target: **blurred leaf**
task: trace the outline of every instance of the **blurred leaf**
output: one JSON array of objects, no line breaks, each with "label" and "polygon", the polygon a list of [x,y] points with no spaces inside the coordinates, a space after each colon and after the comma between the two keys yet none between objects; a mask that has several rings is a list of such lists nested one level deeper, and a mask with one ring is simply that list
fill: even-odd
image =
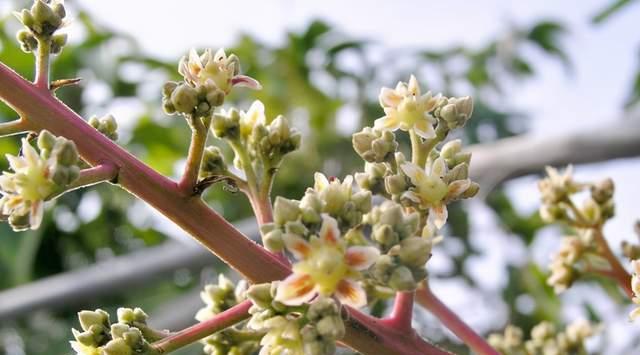
[{"label": "blurred leaf", "polygon": [[600,24],[611,18],[609,17],[617,13],[618,13],[628,5],[632,4],[636,0],[614,0],[607,5],[601,10],[592,17],[591,22],[594,24]]},{"label": "blurred leaf", "polygon": [[560,45],[560,37],[567,33],[566,28],[558,22],[548,21],[544,21],[535,25],[528,33],[527,38],[547,53],[557,57],[568,67],[570,63],[568,57]]}]

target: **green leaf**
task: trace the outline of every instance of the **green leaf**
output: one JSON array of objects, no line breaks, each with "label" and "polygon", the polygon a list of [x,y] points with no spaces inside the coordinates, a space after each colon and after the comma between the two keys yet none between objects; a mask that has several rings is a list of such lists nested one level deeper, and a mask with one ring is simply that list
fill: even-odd
[{"label": "green leaf", "polygon": [[568,57],[564,51],[560,46],[560,37],[566,34],[567,30],[563,25],[557,22],[549,21],[544,21],[537,24],[531,29],[527,35],[527,37],[532,43],[536,45],[544,51],[549,54],[557,57],[568,67],[570,63]]},{"label": "green leaf", "polygon": [[606,21],[613,15],[617,13],[625,7],[630,4],[634,2],[634,0],[615,0],[607,5],[592,17],[591,22],[594,24],[600,24]]}]

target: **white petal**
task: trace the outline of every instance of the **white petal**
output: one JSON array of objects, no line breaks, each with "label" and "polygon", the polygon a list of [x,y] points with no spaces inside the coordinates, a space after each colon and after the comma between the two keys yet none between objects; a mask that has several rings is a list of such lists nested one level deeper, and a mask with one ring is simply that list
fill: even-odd
[{"label": "white petal", "polygon": [[426,179],[426,175],[425,171],[416,165],[412,163],[405,163],[401,165],[402,171],[409,177],[411,181],[414,185],[419,186],[420,182]]},{"label": "white petal", "polygon": [[320,232],[320,238],[323,242],[331,244],[336,244],[340,237],[340,232],[337,221],[332,217],[327,214],[322,214],[323,221]]},{"label": "white petal", "polygon": [[217,61],[223,60],[227,58],[224,48],[220,48],[215,54],[214,56],[214,60]]},{"label": "white petal", "polygon": [[382,107],[396,107],[401,103],[402,97],[396,93],[394,89],[383,87],[379,95],[379,100]]},{"label": "white petal", "polygon": [[325,175],[317,171],[314,175],[314,188],[316,191],[320,191],[324,189],[329,186],[329,182]]},{"label": "white petal", "polygon": [[286,305],[295,306],[308,302],[316,296],[315,286],[310,276],[306,274],[296,274],[294,273],[278,284],[278,287],[276,293],[275,300]]},{"label": "white petal", "polygon": [[424,120],[421,120],[414,124],[413,128],[416,134],[421,137],[425,139],[430,139],[436,137],[436,134],[432,124],[430,123],[428,119],[425,118]]},{"label": "white petal", "polygon": [[345,279],[340,281],[337,287],[335,295],[340,301],[343,304],[348,305],[355,308],[361,308],[367,304],[367,300],[366,293],[362,287],[356,282],[352,280]]},{"label": "white petal", "polygon": [[442,204],[438,204],[440,205],[435,205],[430,208],[430,212],[429,217],[437,228],[440,229],[443,227],[447,220],[448,216],[448,211],[446,205]]},{"label": "white petal", "polygon": [[352,246],[347,249],[345,255],[346,260],[347,264],[356,270],[362,271],[367,269],[379,258],[380,252],[377,248],[370,246]]},{"label": "white petal", "polygon": [[412,95],[416,96],[420,96],[420,90],[418,82],[415,76],[413,75],[411,75],[408,85],[408,90]]},{"label": "white petal", "polygon": [[287,249],[299,260],[304,259],[308,256],[311,250],[310,244],[305,240],[299,236],[288,233],[283,234],[283,240]]},{"label": "white petal", "polygon": [[445,162],[443,158],[440,157],[433,161],[431,168],[431,176],[436,176],[441,178],[445,176],[446,174],[447,167]]},{"label": "white petal", "polygon": [[400,128],[401,122],[395,118],[395,115],[392,116],[388,115],[377,119],[374,122],[374,128],[381,130],[387,130],[394,131]]},{"label": "white petal", "polygon": [[43,201],[35,201],[31,203],[30,220],[30,230],[34,230],[38,229],[42,221],[43,217],[44,204]]}]

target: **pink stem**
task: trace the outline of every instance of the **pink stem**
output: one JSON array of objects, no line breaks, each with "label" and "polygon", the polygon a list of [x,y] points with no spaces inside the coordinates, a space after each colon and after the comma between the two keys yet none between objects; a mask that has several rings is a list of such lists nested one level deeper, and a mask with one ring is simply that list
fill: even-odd
[{"label": "pink stem", "polygon": [[192,119],[191,136],[191,142],[189,145],[189,152],[182,177],[178,183],[178,189],[187,196],[192,196],[195,192],[195,188],[198,181],[198,175],[200,172],[200,167],[202,164],[202,157],[204,153],[204,147],[207,142],[207,133],[209,129],[202,121],[200,118],[197,117]]},{"label": "pink stem", "polygon": [[176,350],[233,325],[249,318],[250,314],[248,313],[249,309],[252,305],[251,301],[247,300],[239,304],[216,315],[210,319],[187,328],[160,340],[152,344],[152,347],[161,354],[170,352]]},{"label": "pink stem", "polygon": [[607,259],[612,269],[609,276],[616,281],[630,299],[634,298],[634,293],[631,286],[631,276],[622,265],[611,249],[602,231],[602,227],[600,226],[595,229],[595,238],[603,257]]},{"label": "pink stem", "polygon": [[[5,65],[0,63],[0,98],[37,128],[46,128],[54,134],[74,141],[83,158],[93,166],[108,162],[119,167],[118,182],[120,186],[148,203],[199,241],[209,250],[253,283],[269,282],[283,279],[291,273],[290,268],[264,249],[249,239],[197,197],[184,196],[175,183],[149,167],[90,126],[79,116],[47,91],[38,89]],[[347,335],[343,342],[350,347],[364,354],[396,355],[413,354],[448,354],[413,334],[409,337],[379,323],[378,319],[366,315],[356,310],[349,309]]]},{"label": "pink stem", "polygon": [[383,323],[392,328],[404,331],[412,331],[412,327],[411,325],[413,313],[413,308],[415,292],[397,292],[395,297],[394,306],[389,317],[382,320]]},{"label": "pink stem", "polygon": [[475,353],[481,355],[500,355],[497,351],[490,346],[485,340],[474,331],[438,298],[432,292],[426,283],[424,286],[416,290],[416,297],[418,303],[433,314],[450,330],[468,346]]}]

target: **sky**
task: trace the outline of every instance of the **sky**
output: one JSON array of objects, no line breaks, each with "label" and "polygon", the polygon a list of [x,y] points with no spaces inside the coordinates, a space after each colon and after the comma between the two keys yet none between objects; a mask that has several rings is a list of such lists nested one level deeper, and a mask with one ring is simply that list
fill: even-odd
[{"label": "sky", "polygon": [[[407,0],[383,1],[341,0],[305,1],[282,0],[264,1],[201,1],[189,0],[171,1],[77,0],[80,4],[94,14],[99,21],[136,38],[146,52],[168,59],[178,58],[192,47],[218,47],[232,44],[239,33],[248,32],[269,43],[278,43],[283,40],[286,31],[304,28],[312,19],[324,19],[352,37],[369,39],[388,49],[447,47],[456,44],[479,46],[514,25],[528,25],[542,19],[562,21],[571,30],[563,44],[574,68],[569,72],[557,61],[532,53],[538,70],[534,79],[510,84],[508,105],[529,115],[532,134],[541,135],[579,130],[603,125],[624,116],[622,105],[631,86],[632,75],[640,64],[640,33],[638,25],[640,18],[640,2],[635,3],[600,26],[591,25],[588,19],[610,2],[593,0],[539,1],[487,0],[481,1],[429,1]],[[603,173],[615,179],[619,192],[616,198],[619,214],[606,230],[615,247],[620,240],[631,238],[631,226],[637,216],[635,199],[636,185],[640,178],[639,159],[577,167],[577,176],[586,179],[604,178]],[[484,243],[477,246],[486,252],[485,258],[473,262],[475,270],[498,270],[497,265],[506,261],[516,263],[528,254],[544,264],[558,245],[557,231],[550,232],[529,252],[507,235],[495,233],[495,224],[487,226],[486,221],[491,219],[490,213],[477,203],[472,210],[485,218],[475,220],[477,229],[488,233]],[[506,186],[521,211],[531,213],[537,206],[535,180],[530,177],[515,180]],[[443,282],[437,287],[452,298],[446,298],[456,310],[475,305],[456,295],[462,286]],[[487,286],[497,288],[505,275],[494,275]],[[498,250],[486,248],[494,242],[514,246]],[[435,259],[437,267],[446,268],[446,260]],[[612,331],[624,328],[625,324],[614,323]],[[579,300],[581,289],[568,296]],[[483,326],[480,322],[471,321],[472,325]],[[485,311],[493,305],[485,303]],[[572,318],[575,308],[566,317]],[[478,319],[487,317],[479,314]]]}]

